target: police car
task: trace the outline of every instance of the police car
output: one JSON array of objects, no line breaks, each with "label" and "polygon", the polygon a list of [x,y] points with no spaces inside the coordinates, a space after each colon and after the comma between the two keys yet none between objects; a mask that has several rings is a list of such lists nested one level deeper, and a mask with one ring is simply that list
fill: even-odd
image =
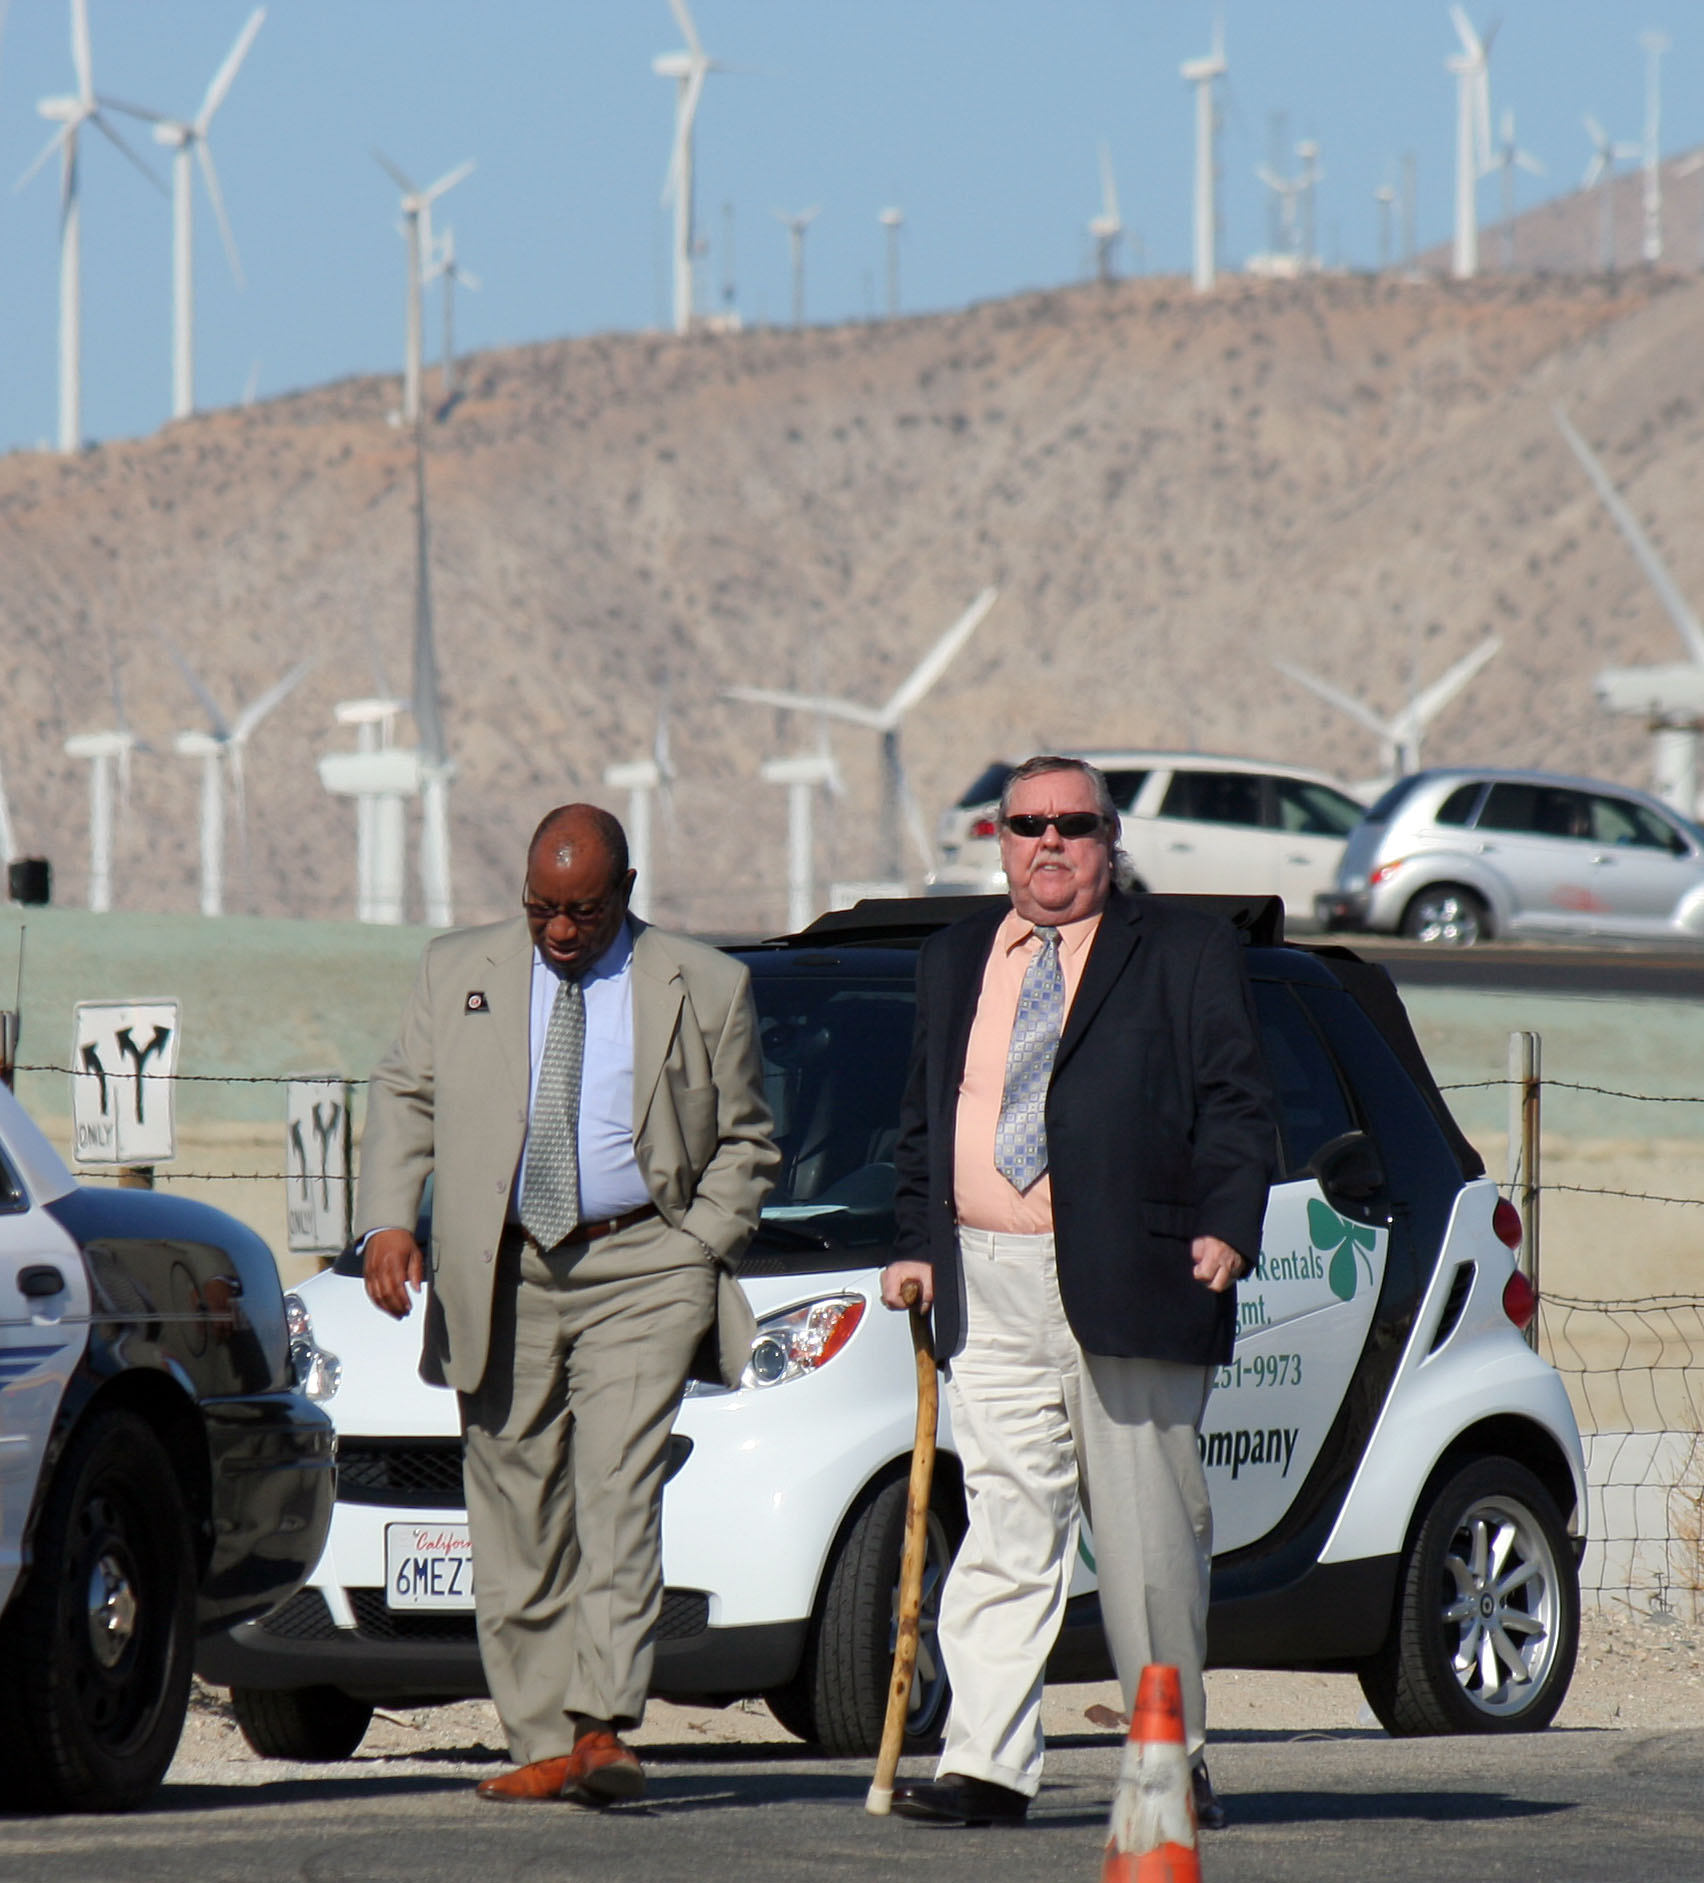
[{"label": "police car", "polygon": [[138,1804],[158,1785],[176,1749],[186,1712],[196,1636],[254,1618],[295,1591],[320,1554],[333,1510],[334,1436],[329,1418],[293,1389],[281,1289],[271,1251],[245,1226],[209,1206],[149,1191],[81,1187],[8,1089],[0,1086],[0,1808],[28,1811],[124,1809]]},{"label": "police car", "polygon": [[[1278,899],[1210,899],[1241,931],[1281,1117],[1280,1176],[1271,1193],[1258,1269],[1241,1285],[1235,1358],[1218,1372],[1200,1439],[1216,1517],[1209,1659],[1216,1665],[1352,1669],[1384,1725],[1396,1734],[1530,1731],[1549,1722],[1567,1691],[1575,1655],[1586,1498],[1581,1440],[1559,1376],[1527,1343],[1537,1301],[1513,1257],[1521,1226],[1448,1113],[1387,975],[1343,949],[1286,947]],[[914,1374],[905,1320],[880,1308],[878,1280],[892,1245],[893,1151],[911,1030],[915,948],[930,930],[982,902],[861,904],[788,939],[736,951],[751,968],[783,1170],[741,1274],[761,1331],[740,1389],[691,1389],[675,1428],[662,1531],[665,1583],[653,1685],[666,1696],[726,1701],[761,1693],[785,1727],[837,1754],[870,1752],[881,1731],[914,1408]],[[417,1380],[421,1316],[393,1324],[366,1301],[356,1260],[348,1256],[290,1298],[300,1378],[339,1425],[338,1507],[329,1544],[307,1587],[280,1611],[203,1647],[202,1674],[231,1685],[238,1719],[259,1751],[293,1758],[342,1757],[359,1742],[374,1706],[481,1693],[454,1397]],[[910,1744],[927,1747],[942,1725],[949,1692],[932,1640],[940,1584],[965,1518],[950,1424],[942,1417]],[[1053,1676],[1097,1679],[1110,1671],[1085,1532]]]}]

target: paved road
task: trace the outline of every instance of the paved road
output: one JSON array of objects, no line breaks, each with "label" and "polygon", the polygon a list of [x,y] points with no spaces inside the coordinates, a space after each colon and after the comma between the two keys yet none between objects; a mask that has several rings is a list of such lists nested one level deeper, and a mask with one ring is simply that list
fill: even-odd
[{"label": "paved road", "polygon": [[[554,1805],[494,1808],[471,1797],[471,1780],[492,1768],[420,1762],[361,1761],[304,1777],[233,1765],[204,1768],[212,1782],[173,1783],[153,1811],[120,1819],[0,1820],[0,1876],[7,1883],[431,1883],[592,1879],[600,1883],[750,1883],[809,1878],[1066,1879],[1095,1883],[1118,1744],[1107,1735],[1055,1740],[1041,1802],[1022,1829],[943,1833],[863,1813],[866,1767],[798,1758],[787,1747],[681,1746],[653,1750],[649,1804],[597,1816]],[[1704,1728],[1675,1734],[1563,1730],[1528,1738],[1393,1743],[1377,1732],[1229,1735],[1215,1747],[1215,1774],[1235,1813],[1234,1828],[1203,1840],[1206,1883],[1436,1883],[1439,1878],[1530,1883],[1692,1883],[1704,1873]]]},{"label": "paved road", "polygon": [[1490,943],[1467,949],[1445,949],[1362,936],[1296,938],[1303,943],[1340,941],[1366,957],[1383,963],[1400,986],[1453,986],[1609,997],[1629,996],[1694,1000],[1704,998],[1704,946],[1593,945],[1565,943]]}]

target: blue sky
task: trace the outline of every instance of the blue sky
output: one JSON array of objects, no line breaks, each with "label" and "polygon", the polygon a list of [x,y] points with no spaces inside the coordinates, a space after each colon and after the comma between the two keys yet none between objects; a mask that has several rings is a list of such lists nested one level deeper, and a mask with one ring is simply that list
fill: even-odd
[{"label": "blue sky", "polygon": [[[441,209],[483,291],[460,300],[457,339],[475,348],[655,324],[664,316],[666,220],[658,201],[672,128],[673,86],[651,74],[650,58],[680,44],[666,0],[276,0],[211,139],[249,285],[235,290],[203,197],[197,201],[198,391],[202,406],[236,402],[253,372],[262,396],[400,363],[404,271],[394,189],[368,154],[374,143],[423,183],[471,156],[479,167]],[[698,29],[711,54],[752,70],[711,77],[699,118],[698,207],[713,298],[723,282],[724,203],[733,205],[736,301],[746,321],[785,319],[790,306],[786,235],[771,210],[823,205],[807,241],[810,319],[861,318],[883,297],[881,206],[904,206],[903,299],[908,310],[942,309],[1081,276],[1098,195],[1096,140],[1111,144],[1127,228],[1139,233],[1147,271],[1188,266],[1191,104],[1177,67],[1211,43],[1209,0],[694,0]],[[1271,111],[1320,144],[1319,244],[1327,257],[1367,266],[1378,251],[1374,190],[1410,149],[1417,156],[1421,246],[1449,234],[1455,38],[1442,0],[1226,0],[1225,255],[1234,264],[1266,241],[1266,194],[1252,170],[1267,154]],[[1577,184],[1590,151],[1579,117],[1592,110],[1618,139],[1637,140],[1643,121],[1642,27],[1662,26],[1674,42],[1664,66],[1664,152],[1704,141],[1704,10],[1693,0],[1502,0],[1492,66],[1493,115],[1515,108],[1521,142],[1549,167],[1544,181],[1522,178],[1523,202]],[[169,205],[99,136],[87,136],[84,161],[84,430],[95,439],[153,431],[169,411]],[[0,194],[0,449],[34,446],[54,433],[58,175],[51,165],[20,194]],[[89,0],[96,88],[187,117],[250,11],[250,0]],[[0,45],[0,180],[9,186],[47,138],[34,101],[72,88],[67,0],[11,0]],[[164,179],[166,158],[143,134],[135,140]],[[1481,217],[1496,214],[1496,183],[1485,183]]]}]

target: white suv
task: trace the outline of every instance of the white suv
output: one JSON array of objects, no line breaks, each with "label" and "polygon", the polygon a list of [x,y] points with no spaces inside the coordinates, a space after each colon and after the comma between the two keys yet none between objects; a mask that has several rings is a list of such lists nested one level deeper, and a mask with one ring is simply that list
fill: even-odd
[{"label": "white suv", "polygon": [[[1334,884],[1345,840],[1364,815],[1364,806],[1326,774],[1268,761],[1216,755],[1131,750],[1075,753],[1104,772],[1121,815],[1121,841],[1137,872],[1139,888],[1158,893],[1274,894],[1284,898],[1288,926],[1305,927],[1313,920],[1316,898]],[[930,894],[998,893],[1006,887],[998,847],[998,800],[1011,766],[988,766],[957,805],[942,816],[937,837],[942,861],[927,881]]]}]

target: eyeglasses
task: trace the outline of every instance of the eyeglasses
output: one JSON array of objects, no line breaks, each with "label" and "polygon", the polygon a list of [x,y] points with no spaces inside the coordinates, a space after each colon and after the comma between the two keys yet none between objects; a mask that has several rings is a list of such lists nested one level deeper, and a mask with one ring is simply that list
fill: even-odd
[{"label": "eyeglasses", "polygon": [[1104,829],[1106,821],[1100,813],[1068,812],[1057,814],[1008,814],[1004,820],[1006,828],[1021,838],[1041,838],[1051,824],[1062,839],[1082,839]]},{"label": "eyeglasses", "polygon": [[529,922],[536,926],[543,926],[560,917],[569,921],[578,929],[593,927],[604,915],[613,901],[613,893],[596,901],[568,904],[556,904],[533,900],[523,895],[522,904],[523,911]]}]

